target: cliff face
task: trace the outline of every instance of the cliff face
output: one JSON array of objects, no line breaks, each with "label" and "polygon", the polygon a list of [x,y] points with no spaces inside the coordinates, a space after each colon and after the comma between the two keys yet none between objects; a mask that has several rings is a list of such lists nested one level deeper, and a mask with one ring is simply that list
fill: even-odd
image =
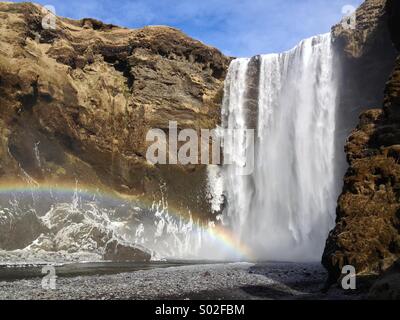
[{"label": "cliff face", "polygon": [[[345,149],[350,167],[345,175],[343,191],[338,201],[336,227],[329,235],[322,261],[329,272],[332,280],[339,278],[343,265],[352,264],[360,274],[378,274],[392,266],[395,261],[400,258],[400,116],[400,57],[391,59],[388,53],[392,50],[386,46],[379,49],[379,44],[390,35],[395,44],[399,49],[400,21],[399,1],[366,1],[357,14],[364,16],[362,27],[365,32],[357,30],[347,38],[349,42],[345,47],[353,58],[365,60],[364,69],[358,70],[360,75],[350,73],[355,80],[359,77],[359,82],[364,83],[362,73],[368,78],[371,70],[394,64],[394,68],[388,76],[389,80],[382,91],[384,104],[382,108],[368,110],[361,114],[359,124],[347,140]],[[377,12],[377,18],[368,19],[368,12]],[[377,56],[373,53],[377,50],[386,51]],[[369,27],[363,28],[370,22],[376,29]],[[380,77],[373,82],[379,86]],[[384,61],[378,58],[386,54]],[[369,92],[360,96],[369,96]],[[368,85],[364,90],[370,90]],[[381,101],[376,107],[381,106]]]},{"label": "cliff face", "polygon": [[[204,167],[153,166],[148,164],[145,157],[147,147],[145,137],[149,128],[168,129],[168,121],[178,121],[178,128],[214,128],[219,122],[224,76],[230,60],[218,51],[188,37],[178,30],[167,27],[147,27],[142,29],[130,30],[88,19],[77,21],[61,18],[56,18],[56,30],[42,28],[43,13],[41,7],[31,4],[0,3],[0,174],[0,182],[16,181],[56,184],[78,179],[80,183],[131,195],[159,196],[159,185],[165,183],[170,202],[184,208],[189,207],[200,210],[207,210],[205,202],[202,198],[205,188]],[[187,198],[188,189],[195,195],[192,200]]]},{"label": "cliff face", "polygon": [[[341,22],[332,28],[332,32],[337,62],[337,74],[339,81],[339,90],[340,94],[337,118],[337,146],[339,151],[343,151],[343,143],[357,123],[360,113],[366,110],[380,106],[384,97],[384,89],[388,78],[393,69],[397,52],[393,46],[390,33],[388,29],[388,16],[386,8],[386,0],[367,0],[356,10],[356,23],[355,28],[345,28]],[[338,170],[343,174],[347,164],[338,159]]]}]

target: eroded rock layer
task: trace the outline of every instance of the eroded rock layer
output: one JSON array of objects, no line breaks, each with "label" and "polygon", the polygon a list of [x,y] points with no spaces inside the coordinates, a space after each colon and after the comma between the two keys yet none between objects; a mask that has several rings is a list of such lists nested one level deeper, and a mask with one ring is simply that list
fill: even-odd
[{"label": "eroded rock layer", "polygon": [[0,183],[12,181],[54,184],[77,180],[84,185],[91,185],[129,195],[160,196],[160,185],[166,185],[165,191],[170,203],[182,208],[190,208],[195,212],[208,211],[204,200],[205,180],[204,167],[151,166],[145,160],[147,145],[145,139],[147,131],[152,128],[168,129],[168,121],[178,121],[178,128],[213,128],[219,123],[223,81],[229,60],[218,51],[188,37],[178,30],[167,27],[148,27],[141,29],[129,30],[90,19],[76,21],[57,17],[55,30],[42,28],[44,14],[41,7],[31,4],[0,3]]},{"label": "eroded rock layer", "polygon": [[[390,60],[389,51],[394,50],[389,47],[373,48],[390,36],[397,47],[399,46],[399,32],[400,10],[398,1],[365,1],[358,14],[362,16],[360,28],[366,32],[356,30],[346,47],[359,59],[371,62],[363,62],[365,68],[358,70],[359,75],[353,75],[363,84],[362,73],[368,78],[371,73],[375,74],[378,69],[393,63],[394,67],[382,93],[384,102],[383,108],[368,110],[361,114],[359,123],[348,139],[345,149],[350,166],[345,176],[343,191],[338,201],[336,227],[329,235],[322,261],[330,273],[332,282],[340,276],[342,266],[349,264],[354,266],[359,274],[378,274],[391,267],[396,260],[400,258],[400,115],[400,57]],[[359,47],[358,39],[367,39],[370,32],[369,23],[377,27],[372,32],[372,43],[367,40],[363,47]],[[368,12],[378,12],[378,19],[368,19]],[[380,78],[376,78],[375,85],[379,85]],[[365,86],[363,90],[367,91],[372,86]],[[360,96],[369,96],[369,91],[364,95],[361,91]],[[381,102],[374,107],[379,108]],[[380,50],[380,55],[374,54]],[[379,59],[384,56],[384,60]]]}]

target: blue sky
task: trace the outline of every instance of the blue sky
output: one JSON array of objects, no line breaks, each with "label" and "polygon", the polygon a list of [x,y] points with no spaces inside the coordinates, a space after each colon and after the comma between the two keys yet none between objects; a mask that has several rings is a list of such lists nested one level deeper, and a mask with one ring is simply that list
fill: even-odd
[{"label": "blue sky", "polygon": [[356,7],[364,1],[360,0],[118,0],[114,1],[96,0],[38,0],[37,3],[54,6],[58,15],[76,19],[91,17],[107,22],[131,28],[136,28],[148,25],[169,25],[180,29],[191,36],[205,43],[217,47],[227,55],[238,56],[250,56],[267,53],[278,52],[290,49],[303,39],[317,34],[329,32],[331,26],[341,20],[343,6],[352,5]]}]

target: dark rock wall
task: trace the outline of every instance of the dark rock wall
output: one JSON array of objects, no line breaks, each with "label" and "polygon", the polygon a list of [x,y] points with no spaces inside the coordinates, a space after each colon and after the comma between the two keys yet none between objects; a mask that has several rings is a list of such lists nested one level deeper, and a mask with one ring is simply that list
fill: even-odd
[{"label": "dark rock wall", "polygon": [[[349,168],[345,176],[343,191],[338,201],[336,226],[329,236],[321,263],[328,269],[332,281],[339,279],[342,266],[349,264],[354,265],[359,274],[378,274],[387,269],[400,257],[400,150],[400,124],[398,115],[400,91],[400,62],[393,44],[397,42],[400,31],[398,24],[400,12],[397,1],[366,1],[357,12],[362,22],[362,31],[345,32],[345,36],[349,44],[343,46],[345,54],[352,53],[344,61],[343,77],[348,77],[348,90],[343,89],[345,97],[341,100],[342,108],[348,105],[356,110],[367,107],[379,108],[368,110],[361,114],[358,125],[348,138],[345,148]],[[354,98],[350,96],[355,83]],[[365,40],[361,46],[358,41]],[[385,105],[379,109],[383,100]],[[339,33],[339,39],[343,36]]]}]

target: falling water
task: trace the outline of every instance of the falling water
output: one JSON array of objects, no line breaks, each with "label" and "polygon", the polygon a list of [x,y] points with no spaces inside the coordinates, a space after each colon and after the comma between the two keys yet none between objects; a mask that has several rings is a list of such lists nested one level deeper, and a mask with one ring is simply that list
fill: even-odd
[{"label": "falling water", "polygon": [[[237,237],[252,249],[258,259],[299,261],[320,259],[327,234],[332,226],[337,192],[334,167],[335,141],[336,84],[333,72],[333,56],[331,44],[331,36],[327,34],[305,40],[292,50],[284,53],[259,56],[251,59],[236,59],[231,63],[225,85],[225,92],[222,115],[224,128],[252,128],[256,129],[255,165],[253,173],[247,176],[239,176],[237,166],[227,166],[222,169],[227,206],[225,210],[224,218]],[[232,155],[238,154],[244,146],[235,146],[225,152]]]}]

